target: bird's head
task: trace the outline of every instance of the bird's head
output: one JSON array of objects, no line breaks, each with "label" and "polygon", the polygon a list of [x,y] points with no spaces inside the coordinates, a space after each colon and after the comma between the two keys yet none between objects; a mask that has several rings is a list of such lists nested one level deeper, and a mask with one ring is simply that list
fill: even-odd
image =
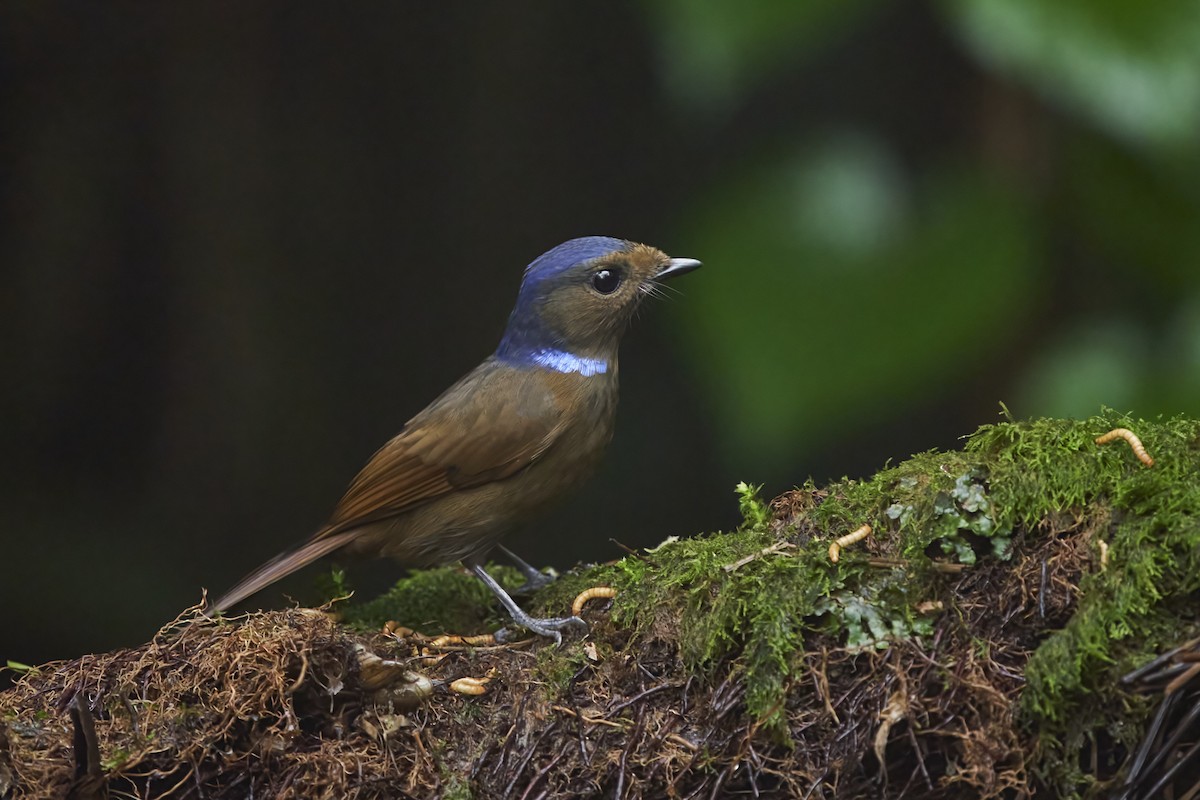
[{"label": "bird's head", "polygon": [[516,303],[496,356],[507,361],[539,364],[564,371],[605,371],[607,360],[615,355],[619,340],[640,301],[655,290],[658,282],[696,269],[701,263],[693,259],[673,258],[650,246],[608,237],[595,236],[572,239],[546,252],[527,267]]}]

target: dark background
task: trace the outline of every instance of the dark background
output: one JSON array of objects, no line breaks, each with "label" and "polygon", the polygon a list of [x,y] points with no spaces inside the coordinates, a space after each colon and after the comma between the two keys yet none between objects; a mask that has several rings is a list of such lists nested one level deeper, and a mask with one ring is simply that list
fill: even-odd
[{"label": "dark background", "polygon": [[[5,3],[0,9],[0,600],[0,657],[32,663],[140,642],[179,612],[318,527],[363,461],[415,412],[495,347],[526,263],[563,239],[596,233],[640,240],[706,264],[673,286],[680,294],[645,309],[622,349],[622,407],[616,440],[602,472],[585,491],[511,543],[538,564],[619,557],[611,536],[632,547],[736,524],[735,482],[765,483],[768,496],[804,480],[863,474],[920,449],[946,447],[999,413],[1087,416],[1104,404],[1146,415],[1200,412],[1200,11],[1197,2],[1127,3],[1123,0],[713,3],[681,1],[595,4]],[[387,564],[352,572],[360,588],[396,577]],[[314,570],[283,588],[310,593]],[[284,603],[276,588],[255,600]]]}]

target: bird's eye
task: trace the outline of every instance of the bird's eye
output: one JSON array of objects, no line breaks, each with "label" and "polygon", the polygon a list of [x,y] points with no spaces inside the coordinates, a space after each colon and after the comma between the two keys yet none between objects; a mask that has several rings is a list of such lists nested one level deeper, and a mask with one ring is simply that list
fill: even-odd
[{"label": "bird's eye", "polygon": [[607,295],[616,291],[620,285],[622,280],[622,275],[620,271],[612,269],[601,269],[594,273],[591,280],[593,288],[601,294]]}]

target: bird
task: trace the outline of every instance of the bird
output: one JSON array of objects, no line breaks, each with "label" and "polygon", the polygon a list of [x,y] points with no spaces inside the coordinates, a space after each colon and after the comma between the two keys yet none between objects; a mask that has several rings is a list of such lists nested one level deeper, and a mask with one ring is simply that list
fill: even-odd
[{"label": "bird", "polygon": [[[562,495],[578,487],[593,472],[613,434],[618,392],[618,347],[624,331],[642,300],[660,292],[660,282],[697,269],[702,263],[691,258],[673,258],[650,246],[603,235],[571,239],[544,253],[525,268],[515,304],[496,350],[413,418],[369,459],[336,505],[328,522],[300,545],[261,565],[211,605],[209,613],[224,611],[315,560],[335,552],[358,557],[388,557],[411,567],[432,567],[461,562],[491,589],[517,625],[561,644],[563,630],[588,627],[578,616],[537,618],[525,613],[483,567],[483,560],[505,534]],[[534,583],[542,574],[518,559],[518,565]]]}]

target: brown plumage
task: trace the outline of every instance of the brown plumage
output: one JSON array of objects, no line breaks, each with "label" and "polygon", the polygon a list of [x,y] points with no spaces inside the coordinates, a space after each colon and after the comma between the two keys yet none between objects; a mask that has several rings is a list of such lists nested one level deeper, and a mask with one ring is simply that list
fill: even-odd
[{"label": "brown plumage", "polygon": [[[592,236],[559,246],[530,265],[503,339],[497,351],[408,422],[399,434],[377,451],[353,481],[326,524],[303,544],[261,566],[214,603],[214,610],[224,610],[335,549],[358,555],[390,557],[411,566],[432,566],[461,560],[480,573],[479,562],[506,531],[585,479],[593,471],[611,437],[617,399],[617,345],[637,304],[658,279],[692,270],[699,262],[671,258],[651,247]],[[562,625],[539,629],[536,624],[564,621],[528,619],[505,594],[501,599],[522,625],[556,638]]]}]

